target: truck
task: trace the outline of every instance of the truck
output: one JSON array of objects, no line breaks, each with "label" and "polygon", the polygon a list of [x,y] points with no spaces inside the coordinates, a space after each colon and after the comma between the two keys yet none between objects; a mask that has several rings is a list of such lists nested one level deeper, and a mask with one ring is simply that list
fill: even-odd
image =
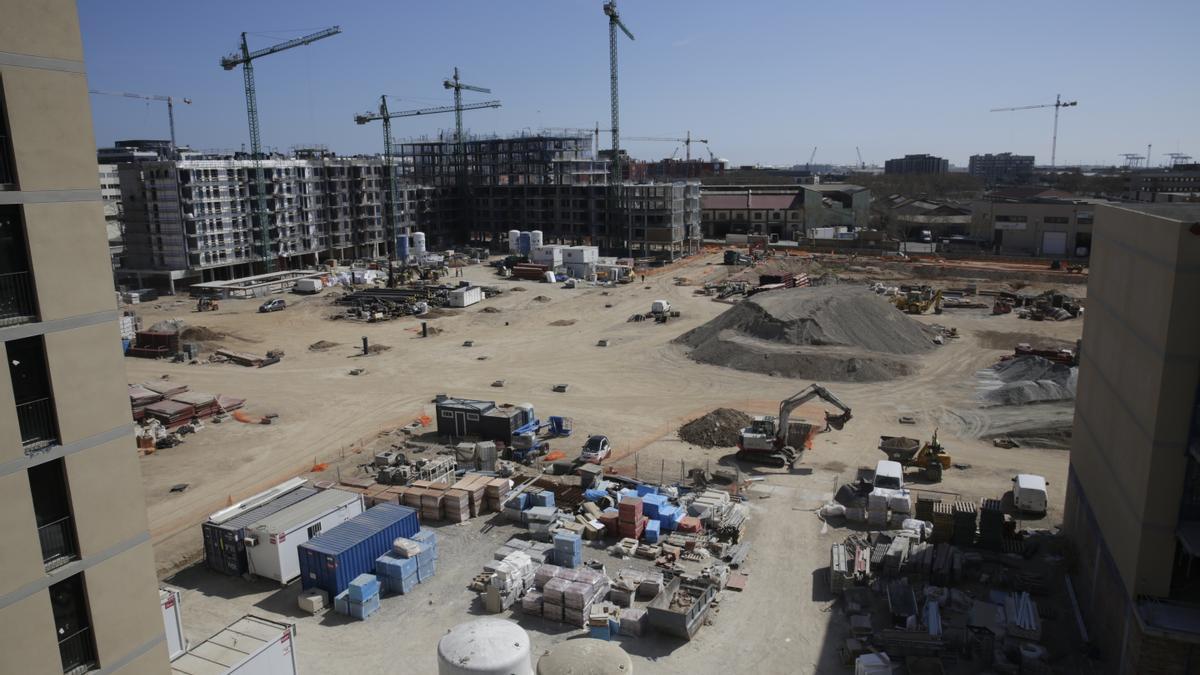
[{"label": "truck", "polygon": [[303,278],[297,280],[293,288],[293,292],[307,294],[315,294],[320,292],[324,286],[321,278]]},{"label": "truck", "polygon": [[205,641],[197,645],[171,663],[173,675],[193,675],[199,673],[215,675],[296,675],[298,671],[295,653],[295,625],[281,623],[252,615],[246,615]]},{"label": "truck", "polygon": [[879,449],[887,455],[888,459],[899,463],[904,467],[912,467],[920,469],[923,477],[930,482],[940,482],[944,471],[952,466],[952,459],[938,440],[937,430],[935,430],[930,441],[923,444],[917,439],[900,436],[880,436]]},{"label": "truck", "polygon": [[778,416],[755,416],[751,425],[740,430],[737,445],[738,449],[737,458],[742,461],[766,464],[779,467],[792,467],[800,458],[804,447],[815,429],[811,425],[790,423],[790,413],[814,398],[820,398],[841,410],[839,414],[825,413],[825,431],[832,429],[842,429],[852,416],[851,410],[828,390],[819,384],[813,383],[808,387],[780,403]]}]

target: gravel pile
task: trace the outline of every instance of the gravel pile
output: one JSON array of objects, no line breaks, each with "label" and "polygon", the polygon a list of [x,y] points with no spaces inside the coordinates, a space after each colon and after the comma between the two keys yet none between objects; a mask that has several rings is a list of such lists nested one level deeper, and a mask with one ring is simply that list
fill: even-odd
[{"label": "gravel pile", "polygon": [[1077,368],[1054,362],[1039,356],[1021,356],[1001,362],[992,368],[981,372],[985,390],[983,397],[985,401],[993,405],[1022,405],[1032,403],[1074,400],[1078,374]]},{"label": "gravel pile", "polygon": [[180,331],[180,337],[185,341],[203,342],[208,341],[215,341],[225,338],[225,334],[208,328],[203,326],[189,326]]},{"label": "gravel pile", "polygon": [[680,336],[677,341],[691,348],[690,357],[699,362],[784,377],[857,382],[885,381],[914,373],[918,365],[912,356],[933,349],[932,330],[897,310],[890,302],[865,288],[835,285],[826,287],[785,289],[757,294],[707,323]]},{"label": "gravel pile", "polygon": [[743,412],[728,408],[718,408],[703,416],[687,423],[678,430],[680,438],[690,444],[706,448],[736,446],[741,428],[751,425],[752,418]]}]

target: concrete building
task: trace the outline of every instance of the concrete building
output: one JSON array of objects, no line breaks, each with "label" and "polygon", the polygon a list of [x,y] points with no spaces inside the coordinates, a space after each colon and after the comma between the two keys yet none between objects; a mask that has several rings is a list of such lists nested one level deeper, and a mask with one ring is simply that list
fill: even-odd
[{"label": "concrete building", "polygon": [[113,164],[172,159],[171,145],[169,140],[139,140],[116,140],[112,148],[97,148],[97,161],[101,164]]},{"label": "concrete building", "polygon": [[1196,311],[1200,288],[1200,205],[1121,205],[1097,206],[1084,330],[1063,527],[1075,550],[1072,579],[1092,645],[1099,649],[1101,672],[1146,674],[1195,672],[1200,659],[1200,517],[1200,314]]},{"label": "concrete building", "polygon": [[972,155],[969,159],[968,171],[970,175],[981,179],[987,186],[1000,185],[1020,185],[1029,183],[1032,179],[1035,162],[1035,157],[1031,155],[1016,155],[1006,152],[997,154]]},{"label": "concrete building", "polygon": [[164,673],[168,668],[165,637],[138,463],[126,393],[113,288],[76,4],[71,0],[7,0],[0,23],[0,334],[6,365],[0,371],[0,571],[0,673]]},{"label": "concrete building", "polygon": [[949,160],[926,154],[910,154],[900,158],[890,159],[885,161],[885,174],[940,174],[949,173]]},{"label": "concrete building", "polygon": [[1170,168],[1131,171],[1127,175],[1128,186],[1125,197],[1130,199],[1149,202],[1200,201],[1200,164],[1178,164]]},{"label": "concrete building", "polygon": [[[252,160],[221,158],[211,159],[166,160],[121,164],[119,170],[125,222],[125,262],[121,277],[142,286],[151,285],[173,289],[180,281],[212,281],[257,274],[262,262],[260,234],[252,223],[257,191]],[[267,187],[271,253],[279,269],[314,267],[320,260],[387,256],[388,242],[384,212],[388,200],[385,168],[380,158],[328,156],[262,160]],[[395,221],[397,235],[413,230],[419,190],[403,183],[396,188]]]},{"label": "concrete building", "polygon": [[971,236],[972,211],[968,208],[948,201],[923,198],[912,198],[897,193],[872,202],[872,209],[878,214],[880,227],[899,240],[918,241],[927,230],[935,241],[950,237]]},{"label": "concrete building", "polygon": [[842,183],[827,183],[810,185],[703,186],[701,196],[702,230],[706,238],[722,238],[726,235],[751,233],[774,235],[781,239],[790,240],[803,238],[809,229],[844,225],[864,229],[870,224],[870,191],[864,187]]},{"label": "concrete building", "polygon": [[101,198],[103,204],[106,234],[109,242],[109,252],[113,269],[119,268],[123,250],[123,217],[120,186],[117,164],[99,164],[99,175]]},{"label": "concrete building", "polygon": [[1097,206],[1110,203],[1105,200],[1080,198],[1068,193],[1050,189],[1025,188],[991,191],[983,199],[972,201],[971,237],[984,241],[990,241],[994,252],[1011,255],[1024,255],[1051,258],[1087,258],[1090,252],[1092,233]]}]

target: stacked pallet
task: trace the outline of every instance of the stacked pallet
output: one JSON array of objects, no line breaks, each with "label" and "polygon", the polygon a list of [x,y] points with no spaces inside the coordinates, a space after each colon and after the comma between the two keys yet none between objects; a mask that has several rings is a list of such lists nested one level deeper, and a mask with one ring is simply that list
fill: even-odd
[{"label": "stacked pallet", "polygon": [[216,396],[209,394],[198,392],[183,392],[170,397],[172,401],[192,406],[195,417],[205,418],[216,414],[220,412]]},{"label": "stacked pallet", "polygon": [[618,503],[618,535],[623,538],[641,539],[648,520],[643,514],[643,503],[641,498],[633,497],[625,497]]},{"label": "stacked pallet", "polygon": [[932,506],[932,513],[933,533],[929,538],[932,543],[941,543],[948,542],[952,539],[954,521],[952,505],[937,501]]},{"label": "stacked pallet", "polygon": [[450,488],[444,494],[442,501],[442,506],[445,520],[454,523],[459,523],[467,521],[471,517],[470,504],[470,493],[464,490],[455,488]]},{"label": "stacked pallet", "polygon": [[187,404],[169,400],[163,400],[146,406],[145,411],[147,416],[157,420],[170,430],[186,424],[195,416],[194,408]]},{"label": "stacked pallet", "polygon": [[542,614],[544,618],[569,624],[576,627],[582,627],[588,618],[593,603],[608,594],[610,584],[609,579],[603,573],[587,568],[569,569],[553,565],[540,565],[534,574],[534,588],[542,593]]},{"label": "stacked pallet", "polygon": [[512,489],[512,480],[505,478],[495,478],[485,484],[485,505],[488,512],[499,512],[502,508],[502,503],[506,494]]},{"label": "stacked pallet", "polygon": [[493,477],[478,474],[467,474],[451,487],[466,492],[468,496],[470,516],[475,517],[488,512],[485,503],[486,487]]},{"label": "stacked pallet", "polygon": [[133,418],[136,421],[141,421],[146,415],[146,407],[163,399],[163,395],[142,385],[129,384],[128,391]]},{"label": "stacked pallet", "polygon": [[940,503],[940,499],[932,497],[918,496],[916,506],[915,515],[917,519],[929,522],[933,522],[933,515],[934,505]]},{"label": "stacked pallet", "polygon": [[435,482],[423,481],[414,481],[413,486],[422,489],[420,496],[420,514],[422,521],[437,521],[443,519],[443,505],[445,493],[449,488],[449,484],[444,482]]},{"label": "stacked pallet", "polygon": [[1003,503],[999,500],[984,498],[982,502],[979,517],[979,546],[988,550],[995,551],[1001,551],[1004,536],[1005,522]]},{"label": "stacked pallet", "polygon": [[974,545],[976,535],[978,515],[978,506],[971,502],[958,501],[953,504],[953,527],[952,542],[956,545],[962,547]]}]

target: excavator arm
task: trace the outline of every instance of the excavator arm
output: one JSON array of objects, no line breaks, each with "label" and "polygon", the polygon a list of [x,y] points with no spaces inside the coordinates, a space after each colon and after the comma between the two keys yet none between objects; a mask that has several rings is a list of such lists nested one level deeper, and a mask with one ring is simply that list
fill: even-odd
[{"label": "excavator arm", "polygon": [[841,430],[852,417],[851,409],[842,402],[828,390],[815,382],[805,389],[789,398],[781,401],[778,418],[777,434],[778,438],[786,438],[789,418],[792,411],[815,398],[819,398],[839,409],[842,413],[834,415],[827,412],[825,416],[827,425],[835,429]]}]

